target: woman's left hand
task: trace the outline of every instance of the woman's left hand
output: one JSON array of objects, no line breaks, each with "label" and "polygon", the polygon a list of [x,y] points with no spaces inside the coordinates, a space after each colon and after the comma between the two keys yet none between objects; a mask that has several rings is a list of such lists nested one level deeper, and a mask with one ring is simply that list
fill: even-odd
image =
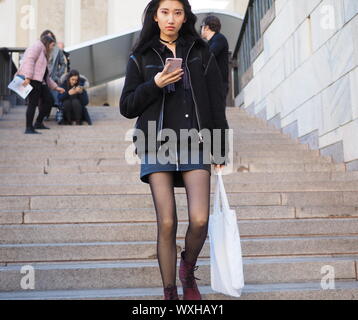
[{"label": "woman's left hand", "polygon": [[225,165],[214,165],[215,170],[218,171],[223,170],[225,167]]}]

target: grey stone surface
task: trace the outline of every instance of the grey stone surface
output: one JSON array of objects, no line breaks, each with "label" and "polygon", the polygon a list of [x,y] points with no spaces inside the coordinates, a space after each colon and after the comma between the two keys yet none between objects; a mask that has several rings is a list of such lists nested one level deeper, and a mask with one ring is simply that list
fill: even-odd
[{"label": "grey stone surface", "polygon": [[[137,242],[105,242],[83,243],[29,244],[10,244],[0,245],[0,262],[16,262],[21,263],[61,261],[63,262],[80,261],[97,261],[99,260],[108,261],[146,259],[156,259],[156,241],[147,241]],[[358,236],[334,236],[297,237],[292,237],[280,238],[270,237],[249,239],[242,239],[242,251],[244,257],[268,257],[314,255],[345,255],[356,254],[356,250],[358,243]],[[207,239],[199,258],[208,258],[210,254],[209,243]],[[184,247],[184,240],[177,240],[177,247],[178,254]]]},{"label": "grey stone surface", "polygon": [[[24,107],[15,107],[1,122],[0,153],[0,266],[0,289],[18,292],[0,293],[0,299],[30,294],[30,298],[65,298],[74,297],[85,299],[96,296],[102,299],[162,299],[161,280],[156,258],[156,215],[149,187],[139,181],[139,166],[127,167],[122,159],[127,145],[123,139],[125,132],[134,126],[134,122],[121,117],[117,108],[89,108],[95,123],[93,127],[61,127],[49,122],[51,129],[40,137],[23,136]],[[240,161],[250,172],[237,172],[224,177],[230,204],[237,214],[242,240],[245,274],[247,285],[242,299],[301,298],[336,299],[356,294],[356,280],[358,204],[358,173],[346,172],[345,165],[331,163],[330,157],[320,157],[320,152],[289,138],[288,134],[270,126],[276,121],[280,121],[279,115],[271,124],[264,121],[265,107],[260,115],[248,114],[251,109],[228,108],[227,116],[235,135],[235,161]],[[177,247],[178,258],[183,246],[188,220],[187,198],[184,189],[176,189],[179,224]],[[207,240],[198,262],[200,266],[197,275],[202,281],[205,299],[226,299],[206,289],[210,282],[209,257],[209,241]],[[34,264],[37,269],[38,291],[29,293],[19,292],[19,267],[25,264]],[[319,289],[322,265],[334,265],[337,278],[348,281],[330,293]],[[213,175],[211,203],[216,179]],[[307,136],[305,142],[312,141],[313,136]]]},{"label": "grey stone surface", "polygon": [[[121,223],[99,224],[74,224],[52,225],[25,225],[19,226],[9,225],[1,226],[0,231],[0,244],[20,244],[43,243],[69,243],[100,242],[116,242],[125,241],[129,242],[138,241],[155,241],[157,237],[157,227],[156,222],[143,223]],[[255,221],[238,221],[241,237],[245,239],[249,237],[284,236],[301,236],[320,235],[322,236],[331,234],[338,235],[348,235],[357,234],[358,226],[358,219],[291,219]],[[184,239],[188,228],[188,222],[180,222],[178,226],[177,238]]]},{"label": "grey stone surface", "polygon": [[292,139],[297,139],[298,137],[298,123],[299,122],[295,121],[290,124],[283,128],[282,127],[282,132],[289,135]]},{"label": "grey stone surface", "polygon": [[1,225],[14,224],[21,224],[23,220],[23,211],[22,213],[19,209],[18,211],[8,212],[0,211],[0,227],[1,229]]},{"label": "grey stone surface", "polygon": [[282,128],[281,121],[281,114],[277,114],[276,116],[268,120],[268,123],[273,126],[273,127],[277,129],[281,129]]},{"label": "grey stone surface", "polygon": [[337,163],[343,163],[344,161],[344,154],[343,145],[342,141],[332,145],[321,149],[320,151],[322,155],[329,156],[331,156],[333,160]]},{"label": "grey stone surface", "polygon": [[319,149],[319,132],[320,131],[316,130],[304,136],[299,138],[299,141],[303,144],[308,144],[312,150],[317,150]]},{"label": "grey stone surface", "polygon": [[358,171],[358,160],[354,160],[354,161],[349,162],[346,164],[347,168],[347,171]]},{"label": "grey stone surface", "polygon": [[[333,300],[358,300],[357,281],[350,282],[336,282],[336,290],[323,290],[317,282],[309,283],[302,283],[258,285],[247,285],[244,289],[240,298],[235,298],[216,293],[208,286],[204,287],[200,287],[204,300]],[[0,293],[0,299],[23,300],[94,300],[163,300],[162,288],[136,288],[134,289],[108,289],[100,290],[50,291],[7,293]],[[180,287],[178,292],[181,297],[182,291]]]},{"label": "grey stone surface", "polygon": [[[149,261],[147,262],[91,263],[83,264],[70,263],[66,264],[49,264],[39,265],[33,264],[36,280],[36,290],[69,290],[92,289],[141,288],[152,288],[162,286],[157,261]],[[336,279],[350,281],[355,280],[356,276],[354,259],[347,258],[343,259],[330,258],[313,259],[309,258],[297,259],[244,259],[245,285],[258,284],[289,283],[299,281],[321,281],[321,268],[326,265],[334,267]],[[9,292],[21,290],[20,286],[22,274],[20,272],[22,265],[14,265],[0,268],[2,276],[0,280],[0,292]],[[201,260],[198,264],[199,268],[196,274],[201,279],[199,282],[201,286],[210,286],[210,260]],[[179,280],[177,275],[177,284]]]}]

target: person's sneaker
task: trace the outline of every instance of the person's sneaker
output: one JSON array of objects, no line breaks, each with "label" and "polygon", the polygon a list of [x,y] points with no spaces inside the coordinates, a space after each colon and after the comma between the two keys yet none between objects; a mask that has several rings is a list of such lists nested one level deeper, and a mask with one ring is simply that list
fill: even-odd
[{"label": "person's sneaker", "polygon": [[49,130],[51,129],[45,126],[44,125],[43,123],[39,124],[37,122],[35,125],[35,129],[40,130]]},{"label": "person's sneaker", "polygon": [[36,129],[33,128],[26,128],[25,133],[26,134],[42,134],[40,133],[34,130]]}]

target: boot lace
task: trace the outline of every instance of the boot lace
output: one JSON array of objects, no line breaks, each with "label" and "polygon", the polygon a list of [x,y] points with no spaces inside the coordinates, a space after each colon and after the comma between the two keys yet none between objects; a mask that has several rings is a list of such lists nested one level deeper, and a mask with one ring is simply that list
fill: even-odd
[{"label": "boot lace", "polygon": [[196,267],[192,268],[188,274],[186,279],[187,285],[189,288],[193,288],[195,284],[195,280],[202,280],[198,278],[197,279],[194,275],[194,272],[198,270],[199,266],[194,266]]}]

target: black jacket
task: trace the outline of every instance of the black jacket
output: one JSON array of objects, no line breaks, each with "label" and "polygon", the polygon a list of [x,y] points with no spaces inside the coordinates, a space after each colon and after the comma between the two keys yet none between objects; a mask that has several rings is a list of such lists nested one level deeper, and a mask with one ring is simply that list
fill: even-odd
[{"label": "black jacket", "polygon": [[220,70],[222,75],[225,87],[225,90],[227,90],[229,86],[229,45],[227,40],[225,36],[220,33],[216,33],[210,40],[208,43],[209,44],[210,52],[212,52],[215,56]]},{"label": "black jacket", "polygon": [[[89,100],[88,95],[86,90],[82,90],[84,91],[80,94],[72,95],[72,97],[69,93],[69,92],[72,88],[68,86],[68,85],[67,81],[64,81],[61,86],[65,91],[63,94],[60,94],[58,95],[60,102],[64,103],[65,101],[70,99],[73,98],[78,99],[83,107],[87,106],[89,104]],[[81,86],[83,87],[85,83],[85,79],[81,78],[80,78],[79,82],[79,86]]]},{"label": "black jacket", "polygon": [[[204,41],[199,38],[185,37],[186,50],[184,63],[189,72],[190,82],[192,89],[200,130],[208,129],[213,137],[213,129],[221,129],[221,147],[220,154],[213,154],[213,143],[211,146],[214,164],[221,164],[228,163],[229,141],[227,128],[229,128],[225,113],[226,105],[222,78],[215,59],[214,55],[210,54],[208,46]],[[130,58],[128,64],[125,84],[120,101],[120,111],[123,116],[130,119],[138,118],[136,128],[143,131],[147,140],[148,138],[148,121],[155,121],[157,125],[157,134],[163,127],[163,117],[165,105],[166,90],[158,87],[153,79],[157,73],[162,71],[165,63],[160,57],[157,38],[156,38],[148,44],[136,50]],[[146,143],[145,150],[139,150],[137,145],[136,153],[140,155],[148,151],[148,143]],[[219,156],[225,157],[225,161],[217,161]],[[136,143],[135,137],[133,142]],[[159,145],[156,146],[158,151]]]},{"label": "black jacket", "polygon": [[[66,100],[73,99],[78,99],[80,102],[83,108],[82,120],[87,122],[90,125],[92,125],[92,121],[88,111],[86,107],[89,103],[89,99],[87,91],[84,88],[83,93],[70,96],[68,92],[72,89],[68,87],[68,85],[67,80],[64,80],[61,86],[65,91],[63,94],[58,94],[58,97],[61,103],[60,108],[63,108],[63,104]],[[83,77],[80,77],[79,84],[79,86],[85,87],[86,85],[87,79]]]}]

